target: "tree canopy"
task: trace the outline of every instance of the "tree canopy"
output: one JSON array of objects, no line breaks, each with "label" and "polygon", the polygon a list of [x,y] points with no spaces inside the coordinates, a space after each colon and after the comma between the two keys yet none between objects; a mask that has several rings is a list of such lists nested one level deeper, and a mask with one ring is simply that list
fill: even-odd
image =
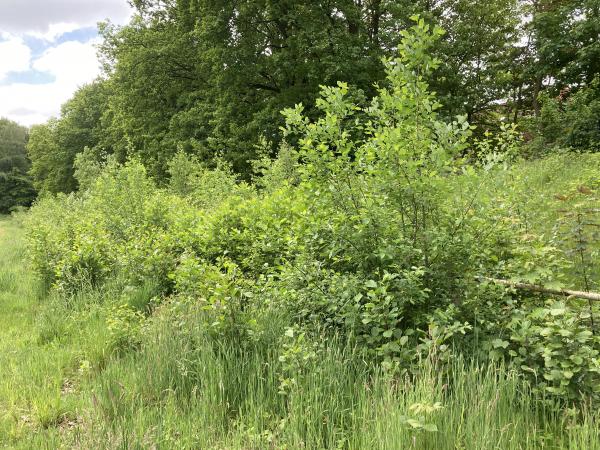
[{"label": "tree canopy", "polygon": [[29,206],[35,197],[35,192],[32,187],[31,180],[27,174],[30,167],[30,162],[27,156],[26,150],[26,146],[28,138],[28,130],[14,122],[0,117],[0,213],[7,213],[17,206]]},{"label": "tree canopy", "polygon": [[[447,118],[463,115],[476,127],[475,136],[506,122],[519,122],[526,135],[537,134],[549,128],[540,123],[544,98],[565,100],[578,91],[589,89],[600,67],[600,0],[419,0],[415,1],[367,0],[296,1],[250,0],[244,2],[201,0],[134,0],[136,13],[127,26],[101,25],[102,42],[99,51],[104,69],[103,78],[80,89],[63,108],[61,117],[33,129],[29,147],[33,163],[32,173],[38,188],[54,192],[68,192],[78,188],[73,173],[74,156],[87,148],[100,161],[112,153],[120,162],[136,156],[161,184],[168,178],[168,163],[180,150],[211,166],[224,159],[245,180],[253,178],[251,161],[264,152],[275,154],[281,141],[282,109],[302,103],[309,118],[317,113],[314,101],[321,87],[343,81],[350,85],[357,104],[364,104],[374,96],[377,84],[385,84],[384,61],[396,55],[402,30],[410,26],[410,16],[417,14],[447,31],[432,50],[442,65],[427,78],[444,106],[441,113]],[[595,111],[589,103],[595,96],[581,93],[573,105]],[[582,123],[584,135],[594,135],[594,117]],[[571,139],[568,145],[585,146],[589,139]],[[547,143],[549,139],[535,139],[531,142]]]}]

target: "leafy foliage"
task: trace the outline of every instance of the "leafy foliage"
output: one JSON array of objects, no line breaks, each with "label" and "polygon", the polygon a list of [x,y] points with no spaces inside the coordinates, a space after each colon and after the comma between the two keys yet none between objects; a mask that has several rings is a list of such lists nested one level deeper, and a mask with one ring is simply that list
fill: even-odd
[{"label": "leafy foliage", "polygon": [[29,207],[37,195],[33,188],[31,180],[27,173],[31,164],[28,158],[25,147],[28,139],[28,130],[9,120],[0,118],[0,213],[5,214],[10,212],[17,207]]},{"label": "leafy foliage", "polygon": [[600,356],[599,339],[589,327],[590,312],[570,308],[561,302],[554,302],[543,308],[537,308],[525,314],[515,315],[509,326],[512,332],[510,337],[511,345],[509,353],[522,370],[536,380],[539,388],[560,398],[576,401],[582,398],[597,398],[600,384]]},{"label": "leafy foliage", "polygon": [[78,185],[74,175],[74,162],[77,154],[82,153],[85,148],[93,149],[97,160],[101,160],[101,153],[113,152],[111,148],[103,146],[101,134],[101,121],[107,102],[107,87],[105,82],[97,81],[79,89],[69,101],[62,106],[60,119],[51,119],[46,124],[33,126],[27,148],[29,154],[32,161],[31,173],[37,190],[55,193],[61,192],[68,193],[77,189]]},{"label": "leafy foliage", "polygon": [[552,98],[548,94],[543,94],[542,99],[541,115],[536,122],[537,134],[531,145],[538,153],[547,152],[549,148],[571,148],[583,151],[598,151],[600,147],[600,130],[598,126],[598,119],[600,115],[600,78],[596,78],[590,85],[577,91],[570,96],[567,90],[562,97]]},{"label": "leafy foliage", "polygon": [[[168,183],[170,163],[179,151],[191,156],[209,168],[224,164],[241,179],[249,182],[256,174],[251,161],[281,152],[283,118],[278,111],[302,102],[306,116],[312,120],[320,115],[316,101],[321,85],[332,86],[341,79],[347,83],[354,103],[364,108],[378,93],[376,85],[387,80],[384,58],[393,58],[405,31],[411,27],[410,15],[418,14],[448,31],[429,51],[443,63],[425,77],[443,105],[439,112],[447,121],[464,114],[470,124],[478,125],[474,134],[481,138],[486,130],[499,130],[502,124],[517,123],[528,140],[535,139],[537,150],[545,151],[547,144],[594,148],[597,112],[594,79],[598,74],[598,0],[575,1],[531,0],[417,0],[331,1],[327,2],[254,0],[241,3],[229,0],[222,4],[204,0],[142,0],[131,2],[136,10],[129,24],[121,27],[102,23],[100,54],[104,70],[103,77],[82,88],[64,106],[60,117],[33,129],[30,151],[36,188],[52,192],[70,192],[79,188],[73,172],[74,157],[88,147],[88,155],[102,163],[110,153],[120,162],[136,157],[160,186]],[[563,106],[564,93],[573,92],[573,100]],[[562,100],[555,106],[549,99],[560,95]],[[572,129],[560,130],[566,119]]]},{"label": "leafy foliage", "polygon": [[[301,103],[285,111],[283,152],[270,166],[265,153],[253,165],[266,177],[255,187],[239,181],[227,163],[219,162],[212,168],[180,149],[169,161],[170,184],[159,187],[138,159],[120,165],[115,157],[100,161],[84,151],[77,160],[77,175],[86,191],[42,199],[27,220],[33,268],[48,284],[68,297],[89,286],[100,287],[112,282],[131,290],[153,283],[156,300],[145,310],[119,301],[109,315],[111,342],[120,350],[143,347],[145,314],[152,320],[155,310],[174,315],[183,323],[202,328],[215,345],[232,345],[241,352],[271,338],[281,343],[277,391],[292,398],[309,377],[305,369],[321,352],[316,340],[340,339],[360,349],[361,357],[379,364],[391,377],[416,373],[425,361],[442,374],[457,355],[504,359],[526,378],[532,371],[545,379],[530,378],[536,389],[560,401],[578,401],[582,392],[597,402],[595,366],[600,344],[583,319],[597,314],[595,306],[560,310],[554,306],[541,308],[537,296],[518,293],[477,281],[478,274],[540,284],[579,280],[597,271],[593,264],[596,246],[589,232],[579,232],[571,220],[596,202],[598,155],[588,155],[584,170],[573,168],[573,181],[555,188],[575,189],[582,206],[573,205],[575,217],[550,208],[545,184],[567,167],[557,155],[531,173],[524,162],[517,166],[519,144],[515,128],[505,124],[498,135],[486,133],[475,149],[468,147],[472,129],[463,115],[445,121],[436,95],[429,90],[429,76],[441,63],[429,52],[443,32],[414,16],[415,26],[402,34],[397,57],[384,60],[386,78],[368,104],[346,83],[321,88],[315,111],[307,113]],[[436,433],[430,419],[439,409],[435,401],[424,401],[403,416],[402,423],[418,432]],[[268,318],[278,316],[285,324],[275,337],[269,334]],[[578,268],[569,263],[574,251],[584,255]],[[569,359],[577,351],[585,363]]]}]

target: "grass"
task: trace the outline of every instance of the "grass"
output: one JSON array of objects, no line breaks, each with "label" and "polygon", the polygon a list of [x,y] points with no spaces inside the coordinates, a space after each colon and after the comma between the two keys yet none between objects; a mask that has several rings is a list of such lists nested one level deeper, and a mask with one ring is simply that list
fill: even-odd
[{"label": "grass", "polygon": [[59,305],[58,299],[44,296],[41,288],[26,264],[23,232],[17,219],[0,218],[0,448],[56,448],[61,436],[72,426],[82,402],[74,385],[78,376],[78,364],[84,351],[90,351],[98,340],[88,339],[93,321],[89,320],[90,328],[74,333],[75,323],[68,322],[66,313],[53,305]]},{"label": "grass", "polygon": [[274,315],[260,318],[261,333],[250,341],[214,337],[192,304],[170,304],[157,308],[141,329],[133,328],[116,339],[106,325],[115,305],[126,303],[144,310],[154,290],[150,287],[124,292],[115,284],[100,291],[88,289],[71,298],[43,294],[25,262],[23,233],[16,219],[0,218],[0,448],[189,449],[412,449],[600,449],[599,413],[587,409],[562,411],[535,397],[516,373],[503,366],[455,359],[443,371],[425,360],[416,377],[389,376],[365,360],[355,348],[334,340],[313,344],[285,335],[286,319]]}]

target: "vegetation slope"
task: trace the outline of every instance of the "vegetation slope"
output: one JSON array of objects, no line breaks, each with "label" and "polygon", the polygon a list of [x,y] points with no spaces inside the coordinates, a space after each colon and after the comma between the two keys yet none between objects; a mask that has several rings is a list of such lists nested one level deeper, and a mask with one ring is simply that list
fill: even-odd
[{"label": "vegetation slope", "polygon": [[427,74],[440,63],[427,52],[441,32],[420,20],[402,39],[397,59],[386,62],[387,80],[369,105],[354,104],[351,89],[344,83],[322,89],[316,118],[309,118],[300,106],[285,111],[284,143],[276,160],[265,157],[252,163],[262,176],[251,185],[238,181],[225,161],[210,169],[181,151],[169,161],[169,185],[158,187],[139,160],[99,162],[82,154],[73,167],[81,192],[40,198],[30,212],[2,222],[0,271],[3,332],[0,443],[16,448],[434,448],[599,448],[597,406],[600,394],[600,342],[597,328],[598,304],[575,298],[560,298],[508,288],[481,279],[491,277],[555,288],[597,289],[599,280],[597,225],[600,197],[600,160],[597,154],[555,154],[539,161],[521,161],[517,134],[511,126],[477,141],[476,158],[468,141],[473,131],[463,116],[448,121],[436,112],[440,106],[427,81]]}]

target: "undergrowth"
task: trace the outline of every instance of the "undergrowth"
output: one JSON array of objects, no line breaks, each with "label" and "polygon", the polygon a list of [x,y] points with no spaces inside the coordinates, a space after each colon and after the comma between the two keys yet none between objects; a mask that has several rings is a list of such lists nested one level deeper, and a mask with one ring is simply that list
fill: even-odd
[{"label": "undergrowth", "polygon": [[[350,86],[324,87],[317,103],[321,116],[310,120],[300,105],[286,111],[285,143],[277,160],[257,160],[255,184],[239,183],[225,162],[210,170],[182,152],[171,161],[169,186],[157,186],[137,160],[85,170],[85,159],[78,160],[82,192],[40,199],[24,219],[31,275],[22,268],[0,270],[0,282],[10,289],[40,285],[40,303],[27,291],[25,297],[38,323],[27,324],[29,344],[52,366],[30,368],[32,374],[53,373],[49,383],[34,377],[30,386],[46,386],[27,397],[14,396],[10,389],[27,381],[12,374],[4,396],[11,399],[4,426],[8,444],[94,448],[599,448],[596,408],[600,399],[600,341],[596,327],[599,306],[571,298],[549,298],[480,281],[490,277],[551,287],[596,288],[599,279],[597,230],[600,158],[590,154],[569,162],[559,154],[538,162],[520,162],[516,129],[506,126],[497,137],[488,135],[473,148],[467,145],[472,130],[464,117],[443,120],[435,95],[428,90],[427,75],[440,63],[427,53],[441,32],[420,21],[403,36],[398,58],[386,62],[388,80],[370,104],[354,104]],[[17,365],[35,364],[22,354]],[[3,244],[21,246],[17,239]]]}]

